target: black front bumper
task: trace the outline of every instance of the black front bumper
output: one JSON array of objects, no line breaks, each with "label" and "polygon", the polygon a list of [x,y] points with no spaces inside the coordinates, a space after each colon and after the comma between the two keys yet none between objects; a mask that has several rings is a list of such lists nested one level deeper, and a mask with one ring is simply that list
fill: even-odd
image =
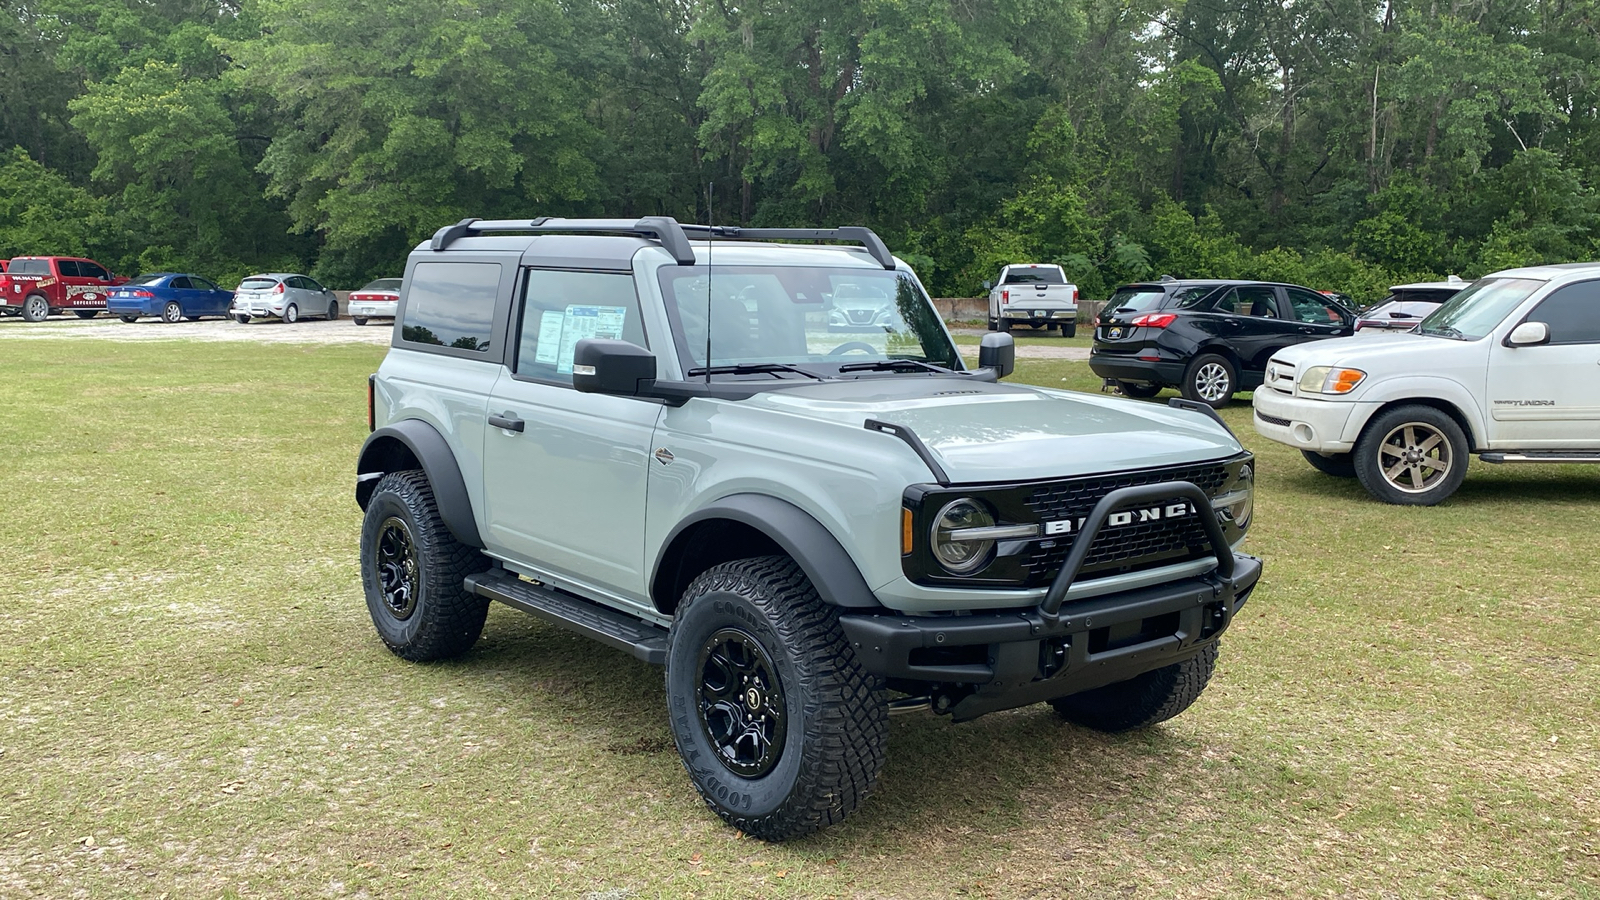
[{"label": "black front bumper", "polygon": [[1054,617],[1036,608],[961,616],[927,616],[842,614],[839,622],[866,670],[883,678],[972,688],[949,710],[957,720],[1052,699],[1120,681],[1185,660],[1217,640],[1246,601],[1261,575],[1261,563],[1256,557],[1234,553],[1232,574],[1225,578],[1217,573],[1065,604]]}]

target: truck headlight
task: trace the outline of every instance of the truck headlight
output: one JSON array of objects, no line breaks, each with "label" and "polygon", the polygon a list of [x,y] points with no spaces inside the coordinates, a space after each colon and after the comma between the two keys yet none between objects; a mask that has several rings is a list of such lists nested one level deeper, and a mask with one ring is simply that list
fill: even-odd
[{"label": "truck headlight", "polygon": [[1365,377],[1367,373],[1358,369],[1324,366],[1313,366],[1303,371],[1298,384],[1301,393],[1345,394],[1355,389]]},{"label": "truck headlight", "polygon": [[1228,490],[1212,499],[1212,507],[1219,517],[1224,516],[1232,520],[1241,531],[1247,530],[1253,515],[1253,466],[1247,463],[1241,467],[1237,476]]},{"label": "truck headlight", "polygon": [[972,499],[962,498],[946,504],[937,515],[931,531],[931,543],[933,555],[944,568],[952,574],[965,575],[977,570],[987,562],[995,544],[993,538],[973,536],[959,533],[971,529],[992,527],[996,523],[993,514],[980,502]]}]

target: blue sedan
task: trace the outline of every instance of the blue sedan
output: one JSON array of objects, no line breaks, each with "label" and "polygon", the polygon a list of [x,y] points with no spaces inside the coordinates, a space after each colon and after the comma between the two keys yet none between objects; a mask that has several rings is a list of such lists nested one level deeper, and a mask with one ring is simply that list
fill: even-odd
[{"label": "blue sedan", "polygon": [[164,322],[174,323],[184,318],[196,319],[202,316],[227,316],[234,294],[197,275],[173,273],[156,273],[141,276],[110,290],[107,296],[107,311],[125,322],[133,322],[142,316],[159,316]]}]

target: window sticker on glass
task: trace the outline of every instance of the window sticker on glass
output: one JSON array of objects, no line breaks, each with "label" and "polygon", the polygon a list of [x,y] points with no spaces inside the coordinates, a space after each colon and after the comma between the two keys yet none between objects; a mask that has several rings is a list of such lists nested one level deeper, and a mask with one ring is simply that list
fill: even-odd
[{"label": "window sticker on glass", "polygon": [[545,365],[556,365],[562,330],[566,318],[564,312],[557,310],[547,310],[542,313],[538,331],[535,363]]},{"label": "window sticker on glass", "polygon": [[[565,311],[557,358],[557,371],[561,374],[572,374],[575,344],[581,339],[588,338],[621,339],[626,311],[626,307],[568,305]],[[544,355],[544,329],[541,321],[540,347],[536,356]]]}]

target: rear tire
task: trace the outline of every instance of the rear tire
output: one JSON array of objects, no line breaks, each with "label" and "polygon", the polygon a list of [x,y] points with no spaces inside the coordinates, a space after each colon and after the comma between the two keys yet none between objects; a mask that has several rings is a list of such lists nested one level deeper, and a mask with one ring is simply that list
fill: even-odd
[{"label": "rear tire", "polygon": [[364,317],[352,317],[352,322],[357,326],[365,326],[369,320]]},{"label": "rear tire", "polygon": [[235,321],[242,325],[247,324],[251,321],[251,316],[244,314],[235,314],[233,317]]},{"label": "rear tire", "polygon": [[1006,333],[1010,333],[1012,329],[1012,325],[1011,321],[1003,318],[999,319],[999,331]]},{"label": "rear tire", "polygon": [[282,315],[283,322],[287,324],[292,324],[298,321],[299,314],[297,304],[291,303],[285,309]]},{"label": "rear tire", "polygon": [[1237,383],[1236,372],[1232,363],[1220,355],[1207,353],[1196,357],[1186,369],[1182,393],[1185,398],[1206,404],[1217,409],[1225,408],[1231,400]]},{"label": "rear tire", "polygon": [[1076,335],[1076,321],[1067,323],[1060,326],[1063,337],[1070,338],[1074,338]]},{"label": "rear tire", "polygon": [[481,634],[490,601],[464,591],[463,582],[467,575],[487,569],[491,563],[481,552],[456,540],[441,518],[430,483],[420,470],[387,473],[375,488],[365,511],[360,548],[364,591],[369,612],[380,638],[394,654],[411,661],[431,661],[458,656],[471,648]]},{"label": "rear tire", "polygon": [[161,317],[163,322],[169,324],[177,324],[182,318],[182,311],[181,304],[176,301],[169,301],[164,305]]},{"label": "rear tire", "polygon": [[1188,660],[1144,673],[1128,680],[1049,701],[1057,713],[1070,722],[1100,731],[1113,733],[1148,727],[1172,718],[1186,710],[1202,693],[1213,673],[1220,645],[1214,642]]},{"label": "rear tire", "polygon": [[22,316],[25,321],[32,323],[42,322],[47,318],[50,312],[49,302],[47,298],[40,294],[33,294],[26,298],[23,305]]},{"label": "rear tire", "polygon": [[1355,463],[1351,453],[1344,453],[1325,455],[1309,450],[1301,450],[1302,454],[1307,463],[1320,472],[1333,477],[1347,478],[1356,477]]},{"label": "rear tire", "polygon": [[120,321],[131,324],[137,322],[139,316],[124,315],[119,317]]},{"label": "rear tire", "polygon": [[880,683],[863,670],[838,624],[837,610],[823,602],[798,566],[787,557],[771,556],[726,562],[703,572],[685,591],[669,634],[665,677],[671,730],[682,761],[697,791],[716,814],[743,832],[770,842],[796,838],[845,819],[873,790],[884,761],[887,736],[887,703]]},{"label": "rear tire", "polygon": [[337,301],[330,301],[327,311],[326,318],[330,321],[335,321],[339,319],[339,314]]}]

